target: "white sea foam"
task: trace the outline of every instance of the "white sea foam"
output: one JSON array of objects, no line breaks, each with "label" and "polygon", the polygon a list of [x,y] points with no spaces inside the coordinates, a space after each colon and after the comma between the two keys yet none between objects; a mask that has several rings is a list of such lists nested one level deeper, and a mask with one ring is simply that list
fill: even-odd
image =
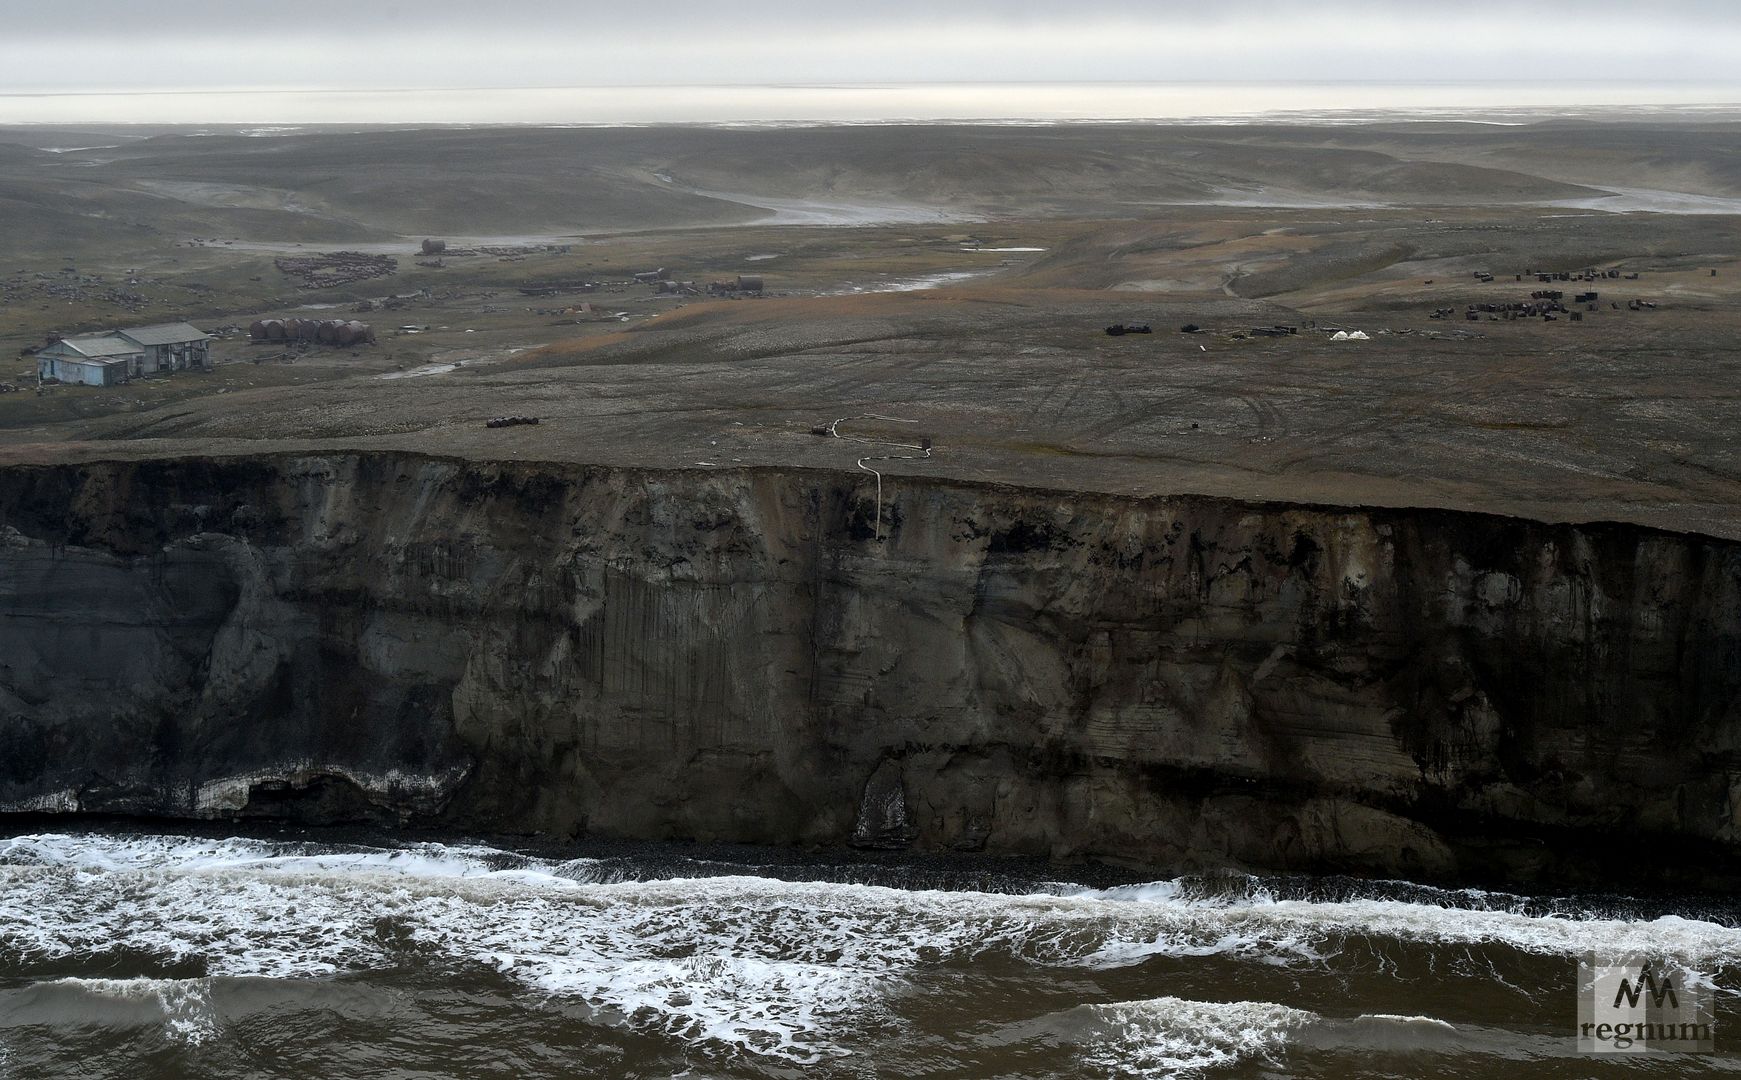
[{"label": "white sea foam", "polygon": [[1356,1022],[1376,1022],[1403,1025],[1421,1025],[1448,1031],[1456,1029],[1448,1022],[1437,1018],[1422,1016],[1408,1016],[1392,1014],[1362,1014]]},{"label": "white sea foam", "polygon": [[[23,967],[131,953],[206,976],[319,977],[398,966],[413,952],[420,963],[493,968],[535,994],[579,1005],[606,1019],[720,1050],[736,1049],[804,1064],[839,1054],[848,1035],[890,1022],[886,1002],[925,969],[995,955],[1043,968],[1121,968],[1159,957],[1216,957],[1314,969],[1348,948],[1375,948],[1373,941],[1498,948],[1569,957],[1596,948],[1669,955],[1730,974],[1741,961],[1741,930],[1675,916],[1644,920],[1532,914],[1499,898],[1438,893],[1438,903],[1359,897],[1329,901],[1279,899],[1258,887],[1212,892],[1178,881],[1112,890],[1023,895],[908,890],[869,885],[786,881],[747,875],[615,882],[606,863],[537,859],[480,846],[421,844],[389,849],[171,837],[39,835],[0,841],[0,964]],[[1266,1054],[1304,1020],[1279,1006],[1253,1005],[1221,1028],[1193,1022],[1189,1032],[1157,1028],[1169,1006],[1117,1006],[1107,1017],[1148,1030],[1149,1073],[1200,1067],[1181,1063]]]},{"label": "white sea foam", "polygon": [[1108,1075],[1160,1078],[1191,1076],[1253,1058],[1273,1061],[1294,1033],[1320,1021],[1314,1013],[1263,1002],[1218,1003],[1163,997],[1154,999],[1088,1007],[1090,1020],[1080,1037],[1084,1045],[1081,1061],[1089,1069]]},{"label": "white sea foam", "polygon": [[[1579,956],[1592,951],[1641,954],[1723,966],[1741,965],[1741,929],[1670,914],[1653,919],[1601,918],[1571,909],[1560,913],[1536,914],[1525,911],[1525,899],[1472,890],[1457,891],[1419,890],[1439,903],[1364,896],[1332,901],[1278,898],[1262,887],[1229,896],[1193,896],[1176,881],[1076,893],[1081,898],[1114,902],[1179,906],[1202,913],[1219,910],[1229,928],[1266,926],[1278,941],[1315,942],[1333,946],[1350,935],[1443,946],[1501,946],[1539,955]],[[1121,943],[1119,957],[1129,959],[1144,950],[1140,942]],[[1149,955],[1175,955],[1172,942],[1157,939]]]},{"label": "white sea foam", "polygon": [[1556,1033],[1522,1032],[1476,1025],[1461,1028],[1435,1016],[1366,1014],[1344,1019],[1261,1001],[1210,1002],[1169,997],[1082,1007],[1023,1026],[1022,1036],[1041,1029],[1079,1048],[1085,1074],[1160,1080],[1192,1080],[1252,1062],[1285,1069],[1284,1052],[1302,1048],[1346,1054],[1429,1057],[1442,1064],[1448,1055],[1488,1056],[1511,1060],[1578,1059],[1571,1041]]}]

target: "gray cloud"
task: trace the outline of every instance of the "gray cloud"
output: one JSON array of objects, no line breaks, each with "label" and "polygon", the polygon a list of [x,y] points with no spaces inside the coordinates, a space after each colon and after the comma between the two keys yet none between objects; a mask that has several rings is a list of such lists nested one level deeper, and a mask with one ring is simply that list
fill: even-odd
[{"label": "gray cloud", "polygon": [[1658,0],[1647,5],[1607,0],[1544,7],[1486,0],[1407,6],[1386,0],[1171,2],[984,0],[880,0],[876,3],[776,0],[720,6],[556,2],[552,0],[393,0],[389,2],[181,0],[162,5],[116,0],[44,4],[0,0],[8,6],[0,52],[0,88],[14,92],[278,88],[472,87],[922,81],[1242,80],[1736,80],[1734,57],[1741,52],[1741,5],[1729,0]]},{"label": "gray cloud", "polygon": [[9,3],[3,18],[8,34],[68,33],[94,36],[138,32],[195,33],[214,26],[299,26],[311,32],[340,33],[387,26],[456,25],[475,29],[506,25],[523,27],[588,26],[604,31],[614,24],[644,24],[677,30],[695,22],[755,27],[773,22],[812,30],[893,22],[972,23],[1122,19],[1158,24],[1235,22],[1296,15],[1333,25],[1348,19],[1425,22],[1455,33],[1477,32],[1470,20],[1499,19],[1514,31],[1574,37],[1641,24],[1676,23],[1690,35],[1703,23],[1741,24],[1741,10],[1729,0],[1588,0],[1561,6],[1527,6],[1511,0],[1464,0],[1454,5],[1405,4],[1392,0],[1224,0],[1213,5],[1196,0],[955,0],[877,0],[876,4],[822,0],[766,0],[730,5],[651,6],[569,0],[507,0],[486,4],[468,0],[180,0],[146,5],[133,0],[79,0],[75,3]]}]

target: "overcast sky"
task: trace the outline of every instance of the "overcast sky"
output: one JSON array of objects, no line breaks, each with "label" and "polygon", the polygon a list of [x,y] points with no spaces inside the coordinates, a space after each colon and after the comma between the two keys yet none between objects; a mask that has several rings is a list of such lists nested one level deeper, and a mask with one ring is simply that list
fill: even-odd
[{"label": "overcast sky", "polygon": [[850,82],[1164,80],[1662,80],[1741,81],[1741,0],[1589,0],[1555,3],[1485,0],[1398,2],[1246,0],[1055,0],[1045,3],[968,0],[759,0],[595,3],[588,0],[65,0],[0,0],[0,92],[459,87]]}]

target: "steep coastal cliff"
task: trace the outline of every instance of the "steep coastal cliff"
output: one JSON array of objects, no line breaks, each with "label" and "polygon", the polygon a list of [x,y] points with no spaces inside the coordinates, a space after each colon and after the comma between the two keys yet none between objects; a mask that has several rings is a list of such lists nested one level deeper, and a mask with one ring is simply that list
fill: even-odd
[{"label": "steep coastal cliff", "polygon": [[0,469],[0,810],[427,823],[488,831],[1007,852],[1110,859],[1164,871],[1211,867],[1375,873],[1445,881],[1728,883],[1741,879],[1741,544],[1622,525],[1549,525],[1474,514],[1245,504],[1200,497],[1135,500],[902,477],[888,482],[878,542],[872,486],[860,475],[800,471],[643,471],[351,453]]}]

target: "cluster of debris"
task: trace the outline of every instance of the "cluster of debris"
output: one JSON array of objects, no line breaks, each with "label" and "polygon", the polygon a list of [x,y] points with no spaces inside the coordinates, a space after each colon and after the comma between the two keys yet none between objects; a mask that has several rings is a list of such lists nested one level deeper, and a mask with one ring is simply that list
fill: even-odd
[{"label": "cluster of debris", "polygon": [[1275,325],[1255,327],[1245,331],[1235,332],[1230,335],[1233,340],[1245,340],[1252,337],[1261,337],[1278,338],[1298,334],[1299,327],[1277,324]]},{"label": "cluster of debris", "polygon": [[[1567,313],[1568,309],[1561,301],[1561,293],[1550,296],[1535,296],[1528,302],[1470,304],[1463,310],[1466,321],[1481,321],[1484,315],[1491,321],[1513,321],[1520,318],[1550,318],[1555,315]],[[1452,318],[1458,311],[1454,308],[1435,309],[1429,318],[1436,319]]]},{"label": "cluster of debris", "polygon": [[573,318],[577,322],[585,319],[615,317],[614,315],[606,316],[598,314],[590,303],[583,303],[576,304],[553,308],[527,308],[526,310],[542,317]]},{"label": "cluster of debris", "polygon": [[299,345],[297,351],[285,351],[273,354],[259,354],[251,355],[247,358],[254,364],[258,365],[275,362],[294,363],[298,356],[298,351],[306,352],[307,345]]},{"label": "cluster of debris", "polygon": [[318,320],[302,318],[282,319],[258,319],[249,326],[249,336],[252,342],[273,342],[296,341],[331,345],[342,347],[376,342],[375,332],[370,325],[354,320]]},{"label": "cluster of debris", "polygon": [[305,256],[286,256],[275,259],[275,266],[282,273],[303,278],[301,289],[322,289],[392,275],[398,271],[397,259],[384,255],[373,255],[350,250]]},{"label": "cluster of debris", "polygon": [[584,280],[553,280],[528,282],[520,286],[519,290],[523,295],[538,296],[559,295],[569,293],[593,293],[599,289],[598,283]]},{"label": "cluster of debris", "polygon": [[[1557,282],[1591,282],[1622,278],[1622,272],[1617,269],[1601,269],[1589,268],[1583,270],[1566,272],[1525,270],[1523,277],[1534,277],[1539,283],[1550,284]],[[1638,280],[1639,274],[1634,273],[1625,275],[1625,280]]]},{"label": "cluster of debris", "polygon": [[108,304],[132,312],[140,311],[151,302],[145,295],[133,289],[142,283],[138,278],[130,278],[123,284],[110,284],[101,275],[79,273],[75,267],[66,267],[58,275],[43,273],[28,275],[21,272],[0,280],[0,306],[23,302],[29,299]]},{"label": "cluster of debris", "polygon": [[738,275],[735,280],[710,282],[707,287],[707,295],[714,296],[764,295],[765,283],[762,277],[757,275]]},{"label": "cluster of debris", "polygon": [[540,418],[523,416],[508,416],[494,418],[486,421],[486,428],[500,428],[525,425],[536,425],[541,422]]},{"label": "cluster of debris", "polygon": [[416,300],[422,297],[422,293],[403,296],[396,294],[380,299],[367,299],[357,302],[352,309],[353,313],[368,313],[385,310],[398,310],[406,307]]},{"label": "cluster of debris", "polygon": [[[1227,336],[1234,340],[1244,340],[1257,337],[1277,338],[1299,335],[1300,327],[1282,324],[1274,324],[1254,327],[1247,330],[1233,332]],[[1149,334],[1153,332],[1149,324],[1114,324],[1105,328],[1105,333],[1110,336],[1120,336],[1128,334]],[[1195,335],[1212,333],[1211,331],[1194,323],[1188,323],[1179,328],[1179,333]]]},{"label": "cluster of debris", "polygon": [[[1567,315],[1571,321],[1582,321],[1584,314],[1600,311],[1601,292],[1595,290],[1574,294],[1569,308],[1563,290],[1535,290],[1528,301],[1501,303],[1476,303],[1468,305],[1462,310],[1466,321],[1509,321],[1537,318],[1547,321],[1556,321],[1560,315]],[[1628,302],[1628,310],[1635,311],[1656,309],[1656,302],[1634,299]],[[1455,307],[1434,309],[1429,318],[1437,320],[1452,318],[1458,313]],[[1609,301],[1610,310],[1619,310],[1619,302]]]}]

